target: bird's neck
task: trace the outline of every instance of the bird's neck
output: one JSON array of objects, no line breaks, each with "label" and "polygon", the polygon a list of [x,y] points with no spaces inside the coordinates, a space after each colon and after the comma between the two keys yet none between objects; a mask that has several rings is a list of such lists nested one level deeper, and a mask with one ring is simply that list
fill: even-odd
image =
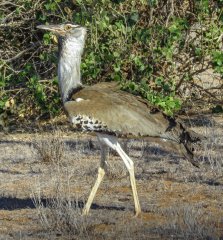
[{"label": "bird's neck", "polygon": [[59,39],[59,62],[58,69],[59,87],[63,102],[69,101],[69,97],[73,91],[78,88],[82,85],[81,80],[80,68],[81,62],[81,57],[83,50],[84,46],[84,42],[79,42],[74,39],[70,38],[72,39]]}]

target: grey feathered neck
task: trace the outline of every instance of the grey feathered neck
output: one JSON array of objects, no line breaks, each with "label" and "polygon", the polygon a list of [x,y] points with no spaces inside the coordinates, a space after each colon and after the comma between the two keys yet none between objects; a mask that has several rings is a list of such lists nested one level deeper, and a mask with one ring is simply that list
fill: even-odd
[{"label": "grey feathered neck", "polygon": [[85,41],[86,30],[83,28],[81,33],[77,34],[70,34],[67,36],[63,37],[59,37],[59,59],[58,70],[59,86],[63,102],[66,102],[71,92],[78,88],[82,85],[81,80],[80,68],[81,60],[81,56],[83,52]]}]

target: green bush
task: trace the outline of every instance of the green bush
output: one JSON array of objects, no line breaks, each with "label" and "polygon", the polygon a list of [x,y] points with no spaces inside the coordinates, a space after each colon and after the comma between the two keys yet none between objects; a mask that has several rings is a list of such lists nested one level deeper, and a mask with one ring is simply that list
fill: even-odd
[{"label": "green bush", "polygon": [[35,2],[28,0],[9,0],[0,5],[0,42],[1,46],[0,69],[0,119],[7,119],[11,121],[29,119],[47,119],[59,114],[61,109],[61,104],[58,92],[56,75],[57,53],[54,43],[55,37],[48,33],[44,33],[35,28],[40,24],[51,23],[74,22],[88,27],[88,35],[85,53],[83,57],[82,68],[82,79],[85,84],[92,84],[102,81],[119,81],[121,88],[132,93],[141,95],[169,115],[180,109],[182,102],[178,94],[180,85],[186,81],[191,81],[194,71],[191,66],[207,61],[211,63],[215,71],[223,76],[223,59],[222,51],[219,41],[223,28],[223,0],[175,0],[171,1],[147,0],[132,1],[128,0],[78,0],[74,1],[48,0],[42,0]]}]

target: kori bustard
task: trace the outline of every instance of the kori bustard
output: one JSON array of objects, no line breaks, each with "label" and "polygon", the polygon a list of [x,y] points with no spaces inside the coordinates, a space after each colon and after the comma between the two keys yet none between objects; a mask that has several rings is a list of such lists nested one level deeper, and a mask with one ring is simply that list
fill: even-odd
[{"label": "kori bustard", "polygon": [[129,172],[132,191],[134,200],[136,216],[140,214],[141,210],[137,192],[133,161],[132,161],[119,144],[118,137],[129,137],[133,138],[140,137],[156,137],[173,142],[181,146],[182,152],[186,154],[190,161],[195,165],[197,164],[193,159],[193,151],[200,139],[194,132],[186,130],[182,123],[176,119],[167,116],[158,110],[152,111],[148,102],[139,97],[120,90],[118,84],[114,82],[105,82],[96,84],[92,86],[83,86],[81,80],[80,66],[81,62],[81,57],[84,48],[86,35],[86,28],[75,24],[62,24],[58,25],[41,25],[37,27],[40,29],[49,30],[58,36],[59,52],[59,61],[58,68],[59,86],[65,111],[73,127],[85,131],[95,132],[98,138],[101,149],[101,160],[97,178],[83,211],[83,214],[88,214],[93,200],[99,186],[106,172],[107,148],[111,148],[119,154]]}]

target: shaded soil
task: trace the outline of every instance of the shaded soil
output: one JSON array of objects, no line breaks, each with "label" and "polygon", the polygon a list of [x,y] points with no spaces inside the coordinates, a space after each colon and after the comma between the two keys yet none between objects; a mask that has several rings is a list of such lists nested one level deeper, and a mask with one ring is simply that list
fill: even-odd
[{"label": "shaded soil", "polygon": [[[99,146],[95,137],[88,135],[74,133],[68,130],[43,132],[34,134],[20,133],[0,134],[0,239],[223,239],[223,121],[222,115],[214,116],[207,115],[183,120],[186,124],[207,137],[203,145],[203,149],[197,154],[201,164],[201,168],[195,168],[166,143],[156,142],[146,142],[142,140],[129,140],[123,143],[130,157],[134,160],[138,192],[143,213],[140,217],[134,219],[134,207],[128,175],[119,157],[113,152],[109,152],[109,173],[100,187],[93,204],[90,214],[87,218],[80,216],[80,210],[83,206],[95,181],[99,164],[100,152]],[[66,203],[69,203],[68,214]]]}]

